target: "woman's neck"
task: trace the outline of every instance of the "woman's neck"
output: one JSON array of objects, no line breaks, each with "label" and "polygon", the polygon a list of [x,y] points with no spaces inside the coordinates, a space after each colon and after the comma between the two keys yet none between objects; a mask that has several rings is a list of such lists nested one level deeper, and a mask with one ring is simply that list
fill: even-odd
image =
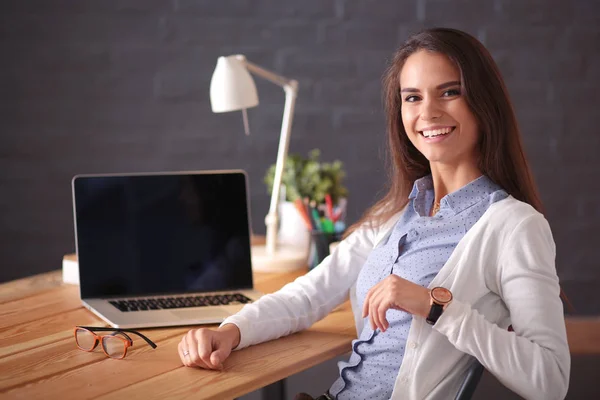
[{"label": "woman's neck", "polygon": [[438,163],[431,163],[431,169],[435,194],[435,203],[439,203],[442,198],[448,194],[456,191],[476,179],[482,176],[482,172],[474,165],[461,165],[457,166],[441,165]]}]

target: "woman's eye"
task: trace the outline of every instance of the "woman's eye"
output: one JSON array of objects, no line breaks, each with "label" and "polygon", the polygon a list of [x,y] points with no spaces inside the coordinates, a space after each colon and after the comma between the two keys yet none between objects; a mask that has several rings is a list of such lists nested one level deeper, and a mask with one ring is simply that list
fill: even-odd
[{"label": "woman's eye", "polygon": [[405,97],[405,102],[414,102],[418,100],[418,96],[412,95]]},{"label": "woman's eye", "polygon": [[443,97],[447,97],[456,96],[460,95],[460,90],[458,89],[450,89],[443,93]]}]

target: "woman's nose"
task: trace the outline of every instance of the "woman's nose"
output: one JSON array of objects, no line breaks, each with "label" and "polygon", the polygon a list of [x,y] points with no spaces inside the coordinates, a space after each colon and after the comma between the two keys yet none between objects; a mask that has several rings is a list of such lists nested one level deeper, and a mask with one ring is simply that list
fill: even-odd
[{"label": "woman's nose", "polygon": [[421,104],[421,113],[420,118],[423,120],[430,120],[435,119],[441,117],[442,113],[441,109],[440,109],[438,104],[436,100],[430,99],[424,99]]}]

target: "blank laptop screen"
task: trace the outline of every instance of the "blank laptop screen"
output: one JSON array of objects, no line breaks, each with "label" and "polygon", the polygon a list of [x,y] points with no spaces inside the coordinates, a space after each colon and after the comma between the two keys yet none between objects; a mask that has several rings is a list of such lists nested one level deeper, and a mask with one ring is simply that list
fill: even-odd
[{"label": "blank laptop screen", "polygon": [[145,175],[129,176],[77,176],[73,181],[76,233],[82,298],[109,297],[198,292],[252,288],[249,224],[245,174],[238,172],[232,173]]}]

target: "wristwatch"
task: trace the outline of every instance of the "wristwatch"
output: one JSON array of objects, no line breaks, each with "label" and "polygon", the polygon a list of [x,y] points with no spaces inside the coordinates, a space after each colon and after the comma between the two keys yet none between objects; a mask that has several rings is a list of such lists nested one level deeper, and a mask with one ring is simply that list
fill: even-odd
[{"label": "wristwatch", "polygon": [[451,302],[453,298],[452,293],[448,289],[441,287],[434,287],[430,292],[430,302],[431,306],[429,314],[426,319],[426,322],[432,325],[434,325],[437,321],[445,309]]}]

